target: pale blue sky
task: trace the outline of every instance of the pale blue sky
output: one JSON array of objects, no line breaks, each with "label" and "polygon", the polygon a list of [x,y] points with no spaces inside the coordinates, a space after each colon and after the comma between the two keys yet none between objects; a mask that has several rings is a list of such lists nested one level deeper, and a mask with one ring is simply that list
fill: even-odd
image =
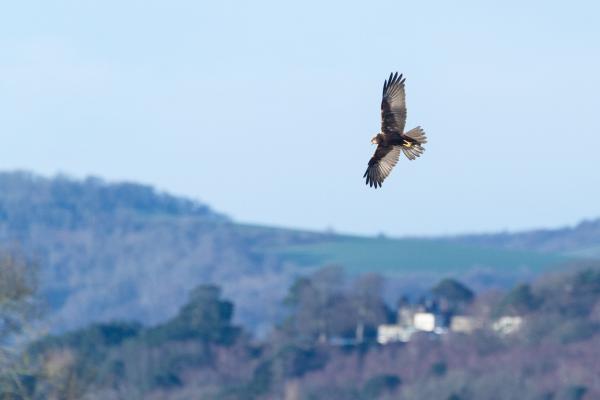
[{"label": "pale blue sky", "polygon": [[[600,215],[600,124],[598,116],[600,84],[600,7],[597,2],[506,1],[408,2],[386,1],[213,2],[193,1],[71,1],[10,1],[0,6],[0,169],[26,168],[45,175],[61,172],[80,177],[91,174],[111,180],[140,181],[174,193],[197,198],[240,221],[357,233],[432,234],[557,226]],[[365,187],[362,175],[374,149],[368,141],[379,128],[379,106],[382,81],[395,69],[407,75],[408,128],[421,124],[430,138],[425,155],[415,162],[402,159],[380,191]]]}]

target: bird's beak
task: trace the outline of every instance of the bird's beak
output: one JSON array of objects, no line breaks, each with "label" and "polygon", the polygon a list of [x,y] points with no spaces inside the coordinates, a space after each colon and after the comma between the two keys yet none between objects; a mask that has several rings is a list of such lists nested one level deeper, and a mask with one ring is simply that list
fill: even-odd
[{"label": "bird's beak", "polygon": [[377,144],[377,143],[373,138],[371,141],[372,144]]}]

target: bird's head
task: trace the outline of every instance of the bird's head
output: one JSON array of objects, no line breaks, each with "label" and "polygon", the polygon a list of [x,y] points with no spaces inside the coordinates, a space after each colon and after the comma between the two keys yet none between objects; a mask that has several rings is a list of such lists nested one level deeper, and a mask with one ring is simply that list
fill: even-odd
[{"label": "bird's head", "polygon": [[371,139],[371,143],[373,144],[377,144],[381,143],[382,140],[381,135],[382,134],[378,133]]}]

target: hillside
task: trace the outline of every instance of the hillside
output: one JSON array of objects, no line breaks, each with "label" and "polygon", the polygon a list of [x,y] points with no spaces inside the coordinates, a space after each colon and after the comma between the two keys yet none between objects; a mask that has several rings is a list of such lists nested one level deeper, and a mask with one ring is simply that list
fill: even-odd
[{"label": "hillside", "polygon": [[600,258],[600,219],[586,220],[574,226],[557,229],[542,229],[523,232],[490,234],[468,235],[451,238],[450,242],[501,249],[522,250],[561,254],[572,256],[592,258]]},{"label": "hillside", "polygon": [[504,248],[486,249],[476,241],[370,238],[238,224],[199,202],[158,192],[147,186],[131,183],[107,183],[95,177],[80,181],[62,177],[50,179],[23,172],[0,173],[0,240],[9,248],[19,248],[35,259],[40,267],[40,293],[48,303],[53,329],[63,330],[85,325],[90,322],[124,319],[154,324],[173,316],[186,299],[190,290],[201,283],[214,283],[223,287],[224,294],[237,304],[239,321],[262,332],[281,315],[279,303],[292,279],[324,264],[337,263],[352,273],[371,271],[385,274],[395,279],[397,284],[417,289],[426,288],[441,276],[459,275],[475,287],[510,284],[551,268],[570,258],[553,252],[540,253],[527,248],[509,249]]},{"label": "hillside", "polygon": [[285,258],[301,264],[311,265],[329,263],[342,265],[351,273],[363,273],[371,271],[394,276],[401,276],[419,271],[438,275],[467,273],[477,267],[500,271],[505,267],[505,273],[516,272],[540,272],[551,266],[568,260],[568,258],[557,254],[545,254],[524,250],[489,249],[471,245],[451,244],[444,241],[429,239],[397,239],[339,236],[333,239],[313,243],[281,247],[274,252]]},{"label": "hillside", "polygon": [[6,247],[28,253],[39,265],[41,295],[49,305],[53,328],[62,330],[84,325],[93,320],[133,319],[148,323],[155,323],[172,316],[187,297],[190,290],[200,283],[213,282],[222,284],[227,294],[240,303],[240,318],[246,322],[259,320],[255,313],[260,311],[260,319],[270,320],[274,318],[268,305],[281,295],[289,278],[284,266],[273,257],[253,251],[254,246],[278,246],[310,242],[326,236],[298,231],[247,227],[235,224],[201,203],[156,192],[152,187],[131,183],[108,184],[96,178],[77,181],[62,177],[48,179],[23,172],[0,174],[0,239]]}]

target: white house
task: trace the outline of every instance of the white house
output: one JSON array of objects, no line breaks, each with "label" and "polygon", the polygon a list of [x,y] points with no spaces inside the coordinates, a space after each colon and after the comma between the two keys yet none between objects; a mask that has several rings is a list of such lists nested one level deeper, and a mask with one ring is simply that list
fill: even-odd
[{"label": "white house", "polygon": [[469,334],[483,326],[482,320],[471,316],[465,315],[456,315],[451,318],[450,325],[450,331]]},{"label": "white house", "polygon": [[384,325],[378,325],[378,331],[377,340],[379,344],[386,344],[394,342],[408,342],[410,338],[415,331],[413,327],[408,326],[404,326],[393,324],[388,324]]},{"label": "white house", "polygon": [[518,331],[521,327],[523,323],[523,318],[519,316],[502,316],[495,321],[492,325],[492,329],[501,335],[509,335],[514,333]]},{"label": "white house", "polygon": [[415,329],[422,331],[429,332],[433,332],[436,327],[436,315],[432,313],[428,312],[415,312],[413,319],[413,325]]}]

